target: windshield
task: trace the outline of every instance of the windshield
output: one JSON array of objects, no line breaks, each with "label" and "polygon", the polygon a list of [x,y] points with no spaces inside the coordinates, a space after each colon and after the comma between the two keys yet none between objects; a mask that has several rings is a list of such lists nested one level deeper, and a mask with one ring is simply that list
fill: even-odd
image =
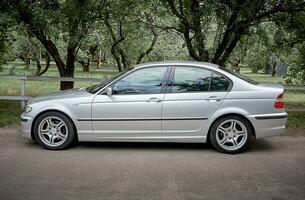
[{"label": "windshield", "polygon": [[93,94],[97,92],[108,84],[114,80],[127,72],[128,71],[124,71],[124,72],[119,73],[109,78],[104,80],[100,83],[96,85],[91,86],[86,88],[86,91]]},{"label": "windshield", "polygon": [[220,67],[221,70],[222,68],[222,70],[227,72],[235,76],[236,76],[241,79],[251,84],[257,85],[260,83],[258,82],[253,80],[245,76],[238,73],[232,71],[223,67]]}]

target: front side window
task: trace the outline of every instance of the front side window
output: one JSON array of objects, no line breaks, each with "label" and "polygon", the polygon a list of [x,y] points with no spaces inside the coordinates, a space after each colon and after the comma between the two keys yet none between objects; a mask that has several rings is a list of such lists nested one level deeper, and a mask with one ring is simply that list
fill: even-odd
[{"label": "front side window", "polygon": [[173,81],[172,86],[172,91],[173,93],[192,92],[205,92],[209,91],[212,74],[211,71],[203,69],[191,67],[176,67]]},{"label": "front side window", "polygon": [[161,92],[162,85],[167,69],[166,67],[155,67],[151,68],[148,68],[140,69],[128,75],[117,82],[113,87],[113,94],[157,94]]}]

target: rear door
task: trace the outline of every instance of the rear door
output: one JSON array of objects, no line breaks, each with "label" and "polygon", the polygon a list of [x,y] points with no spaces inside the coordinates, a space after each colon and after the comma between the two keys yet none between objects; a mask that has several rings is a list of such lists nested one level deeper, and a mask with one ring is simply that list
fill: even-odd
[{"label": "rear door", "polygon": [[162,112],[162,130],[163,134],[171,134],[176,135],[180,133],[196,134],[203,128],[207,120],[217,109],[223,101],[227,94],[231,83],[227,78],[220,74],[211,70],[200,67],[180,66],[172,68],[170,83],[165,94]]}]

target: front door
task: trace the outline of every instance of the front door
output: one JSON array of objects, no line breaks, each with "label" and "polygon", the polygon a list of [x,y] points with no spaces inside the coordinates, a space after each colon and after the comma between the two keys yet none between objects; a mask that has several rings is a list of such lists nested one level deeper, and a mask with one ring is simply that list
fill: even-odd
[{"label": "front door", "polygon": [[164,134],[171,135],[186,135],[184,134],[193,135],[200,133],[209,117],[211,117],[226,97],[230,82],[226,77],[207,69],[194,67],[184,67],[174,67],[172,71],[171,85],[168,89],[164,99],[162,115],[162,130]]},{"label": "front door", "polygon": [[94,98],[92,108],[92,120],[93,130],[96,137],[117,137],[125,139],[129,137],[138,137],[161,136],[161,113],[164,96],[164,91],[165,79],[167,71],[167,67],[152,67],[148,68],[144,68],[136,69],[119,80],[111,86],[113,93],[110,97],[104,93],[99,94]]}]

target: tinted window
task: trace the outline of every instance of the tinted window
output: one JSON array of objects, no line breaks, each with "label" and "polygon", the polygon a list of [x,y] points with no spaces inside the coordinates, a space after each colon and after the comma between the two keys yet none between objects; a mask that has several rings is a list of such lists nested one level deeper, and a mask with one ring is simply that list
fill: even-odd
[{"label": "tinted window", "polygon": [[213,73],[213,76],[211,82],[211,86],[210,90],[213,91],[227,91],[228,88],[230,84],[229,80],[225,77],[215,73]]},{"label": "tinted window", "polygon": [[166,72],[167,68],[165,67],[155,67],[153,68],[141,69],[134,72],[128,75],[116,83],[113,88],[113,94],[152,94],[159,93],[161,92],[162,82]]},{"label": "tinted window", "polygon": [[172,85],[172,92],[176,93],[183,92],[190,92],[209,91],[210,84],[211,78],[211,72],[208,70],[198,68],[184,67],[176,67],[175,70],[174,79]]},{"label": "tinted window", "polygon": [[97,92],[107,85],[108,84],[113,81],[117,78],[121,76],[125,73],[127,72],[123,72],[121,73],[120,73],[111,77],[110,78],[103,81],[99,84],[91,86],[86,88],[86,91],[93,94]]}]

